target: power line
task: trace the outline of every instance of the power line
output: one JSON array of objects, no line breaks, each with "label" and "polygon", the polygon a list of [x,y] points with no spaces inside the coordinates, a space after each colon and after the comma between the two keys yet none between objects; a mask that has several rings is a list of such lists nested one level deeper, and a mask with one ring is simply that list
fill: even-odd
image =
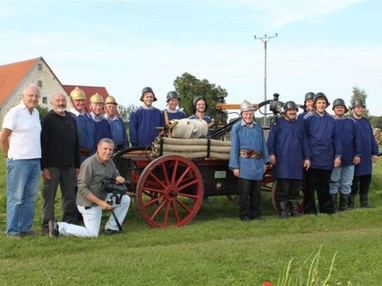
[{"label": "power line", "polygon": [[241,33],[248,34],[251,32],[243,27],[231,24],[226,21],[213,21],[199,17],[191,16],[188,14],[184,14],[166,11],[166,10],[155,9],[151,7],[144,7],[136,3],[114,2],[112,6],[110,3],[96,2],[89,2],[81,0],[73,0],[73,2],[89,6],[97,7],[103,10],[108,10],[112,11],[117,12],[123,15],[132,15],[145,17],[152,18],[162,21],[179,24],[184,24],[190,26],[197,26],[211,30],[219,31],[224,32]]}]

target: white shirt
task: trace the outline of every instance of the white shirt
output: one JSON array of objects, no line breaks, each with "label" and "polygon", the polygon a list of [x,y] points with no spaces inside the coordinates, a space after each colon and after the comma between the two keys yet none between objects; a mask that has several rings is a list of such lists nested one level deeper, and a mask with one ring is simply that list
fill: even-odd
[{"label": "white shirt", "polygon": [[72,113],[77,117],[80,115],[84,115],[84,113],[80,113],[79,111],[72,107],[72,108],[68,111]]},{"label": "white shirt", "polygon": [[7,155],[9,159],[17,160],[26,159],[34,159],[41,158],[41,145],[40,141],[41,127],[38,110],[35,107],[31,115],[29,111],[22,100],[20,104],[10,109],[8,113],[5,116],[2,127],[12,131],[9,138],[9,149]]}]

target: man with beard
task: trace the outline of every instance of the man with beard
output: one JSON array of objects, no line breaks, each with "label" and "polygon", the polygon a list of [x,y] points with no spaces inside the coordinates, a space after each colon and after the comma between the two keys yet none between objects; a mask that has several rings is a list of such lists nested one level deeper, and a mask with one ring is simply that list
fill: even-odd
[{"label": "man with beard", "polygon": [[303,176],[303,168],[307,170],[310,166],[310,161],[306,159],[309,155],[309,149],[305,133],[301,124],[296,119],[298,109],[294,101],[288,101],[283,105],[284,112],[284,116],[278,119],[271,127],[267,143],[270,156],[270,160],[272,164],[272,176],[277,179],[277,197],[280,207],[280,218],[284,219],[288,218],[287,210],[289,205],[291,216],[295,217],[299,216],[298,207],[298,199]]},{"label": "man with beard", "polygon": [[62,221],[70,223],[77,223],[77,211],[75,201],[75,188],[73,183],[78,175],[80,166],[79,145],[76,123],[75,119],[66,111],[67,102],[65,96],[59,92],[53,95],[51,102],[53,109],[43,117],[41,122],[42,126],[41,139],[42,156],[41,165],[43,181],[42,195],[43,199],[43,208],[42,229],[44,233],[48,233],[48,222],[55,219],[55,208],[54,204],[58,185],[60,185],[61,193],[61,203]]}]

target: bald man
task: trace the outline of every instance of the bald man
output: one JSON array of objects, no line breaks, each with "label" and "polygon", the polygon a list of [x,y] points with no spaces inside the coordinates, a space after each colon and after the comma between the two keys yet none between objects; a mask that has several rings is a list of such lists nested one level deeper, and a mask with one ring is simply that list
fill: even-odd
[{"label": "bald man", "polygon": [[66,110],[67,103],[66,98],[62,93],[59,92],[54,94],[51,101],[52,109],[41,121],[42,128],[41,137],[42,158],[41,163],[43,182],[42,197],[43,195],[43,214],[42,229],[44,233],[49,233],[48,222],[51,220],[55,220],[54,203],[58,185],[60,185],[61,193],[61,220],[70,223],[78,223],[77,218],[76,200],[74,184],[79,171],[80,163],[79,144],[75,119]]}]

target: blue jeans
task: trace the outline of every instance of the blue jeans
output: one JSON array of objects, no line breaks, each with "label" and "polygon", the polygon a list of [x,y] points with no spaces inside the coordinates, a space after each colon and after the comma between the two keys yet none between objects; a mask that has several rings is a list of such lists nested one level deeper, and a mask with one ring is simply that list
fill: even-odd
[{"label": "blue jeans", "polygon": [[339,188],[341,194],[349,195],[351,192],[351,188],[353,179],[354,171],[354,165],[349,165],[351,166],[346,166],[334,168],[331,175],[330,184],[329,183],[330,188],[329,190],[330,194],[337,194]]},{"label": "blue jeans", "polygon": [[31,230],[34,217],[35,203],[38,192],[38,187],[40,175],[40,159],[32,159],[18,160],[6,159],[7,171],[7,182],[6,186],[7,194],[7,208],[6,221],[7,225],[6,230],[6,234],[18,234],[28,232]]}]

